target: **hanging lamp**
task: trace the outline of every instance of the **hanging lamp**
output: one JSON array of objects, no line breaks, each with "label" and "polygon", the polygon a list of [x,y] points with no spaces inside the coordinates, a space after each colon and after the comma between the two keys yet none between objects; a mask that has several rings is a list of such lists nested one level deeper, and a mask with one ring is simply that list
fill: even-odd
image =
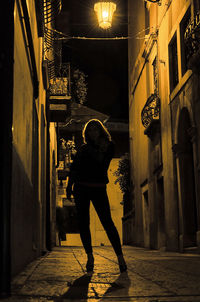
[{"label": "hanging lamp", "polygon": [[144,0],[152,3],[158,3],[156,4],[161,5],[161,1],[163,0]]},{"label": "hanging lamp", "polygon": [[99,25],[102,29],[107,29],[111,27],[112,23],[112,21],[113,15],[116,9],[116,5],[114,2],[104,1],[100,1],[94,4],[94,10],[96,14],[98,19]]}]

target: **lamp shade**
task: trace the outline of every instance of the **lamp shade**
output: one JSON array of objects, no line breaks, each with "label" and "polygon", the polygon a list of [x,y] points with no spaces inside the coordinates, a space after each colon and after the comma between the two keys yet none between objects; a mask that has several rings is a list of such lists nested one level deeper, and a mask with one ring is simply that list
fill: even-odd
[{"label": "lamp shade", "polygon": [[158,5],[161,5],[161,0],[145,0],[150,2],[153,3],[158,3]]},{"label": "lamp shade", "polygon": [[112,2],[105,2],[101,1],[94,4],[94,11],[96,12],[100,28],[106,29],[110,28],[112,24],[112,19],[114,11],[115,13],[116,8],[116,4]]}]

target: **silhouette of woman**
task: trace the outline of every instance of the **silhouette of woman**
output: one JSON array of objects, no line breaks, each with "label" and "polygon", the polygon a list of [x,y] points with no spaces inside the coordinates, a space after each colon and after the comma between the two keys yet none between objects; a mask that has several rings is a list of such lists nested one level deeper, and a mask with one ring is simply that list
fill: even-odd
[{"label": "silhouette of woman", "polygon": [[96,119],[91,119],[85,125],[82,134],[84,143],[80,148],[76,154],[73,162],[70,168],[70,172],[67,189],[67,198],[71,200],[72,188],[76,206],[80,231],[80,236],[86,253],[88,257],[86,267],[87,272],[92,272],[94,268],[94,261],[89,223],[90,223],[89,210],[90,202],[91,200],[102,224],[112,245],[118,260],[120,271],[121,272],[127,271],[127,267],[123,256],[122,249],[118,232],[112,220],[109,202],[106,189],[106,184],[109,182],[107,172],[110,162],[114,154],[114,145],[108,131],[100,121]]}]

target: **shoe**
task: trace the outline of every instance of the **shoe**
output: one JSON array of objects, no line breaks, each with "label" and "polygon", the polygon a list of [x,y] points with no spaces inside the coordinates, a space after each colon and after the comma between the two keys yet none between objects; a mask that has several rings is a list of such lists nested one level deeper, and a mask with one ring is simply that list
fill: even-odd
[{"label": "shoe", "polygon": [[123,255],[119,255],[118,258],[119,268],[121,273],[122,273],[127,271],[127,266],[125,261],[123,257]]},{"label": "shoe", "polygon": [[93,272],[94,268],[94,259],[93,255],[88,254],[88,258],[86,266],[87,273],[92,272]]}]

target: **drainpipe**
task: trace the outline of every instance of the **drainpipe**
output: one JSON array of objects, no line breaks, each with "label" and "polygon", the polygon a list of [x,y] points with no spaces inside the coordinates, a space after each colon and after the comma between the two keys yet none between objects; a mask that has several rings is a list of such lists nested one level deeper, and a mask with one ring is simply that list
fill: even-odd
[{"label": "drainpipe", "polygon": [[14,0],[5,1],[3,9],[0,10],[1,45],[0,52],[0,71],[3,76],[1,83],[2,84],[1,95],[2,104],[1,109],[1,143],[1,147],[0,154],[1,158],[0,165],[0,174],[1,179],[0,186],[0,297],[4,297],[10,295],[11,271],[11,250],[10,245],[11,237],[10,232],[11,234],[11,190],[12,168],[12,129],[13,107],[13,86],[14,40]]},{"label": "drainpipe", "polygon": [[52,247],[51,246],[51,219],[50,215],[51,207],[51,196],[50,192],[51,188],[50,173],[50,129],[49,110],[49,93],[47,90],[46,103],[46,108],[47,128],[47,143],[46,166],[46,244],[47,250],[51,251]]}]

